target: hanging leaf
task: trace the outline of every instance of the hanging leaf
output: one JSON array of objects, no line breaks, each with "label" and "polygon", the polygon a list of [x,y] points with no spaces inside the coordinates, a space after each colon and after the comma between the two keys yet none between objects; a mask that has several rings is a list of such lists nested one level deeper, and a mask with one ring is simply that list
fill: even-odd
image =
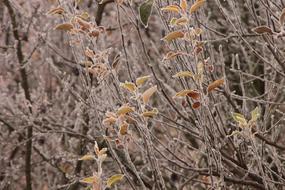
[{"label": "hanging leaf", "polygon": [[261,112],[260,107],[256,107],[252,112],[251,110],[251,121],[255,122],[256,121],[258,120],[261,114]]},{"label": "hanging leaf", "polygon": [[143,85],[150,77],[150,75],[146,75],[148,76],[143,76],[136,79],[136,85],[139,86]]},{"label": "hanging leaf", "polygon": [[140,20],[145,27],[146,29],[148,26],[148,24],[149,18],[152,12],[154,0],[147,0],[141,4],[139,8],[139,10]]},{"label": "hanging leaf", "polygon": [[180,6],[184,13],[185,11],[186,13],[187,5],[187,1],[185,0],[180,0]]},{"label": "hanging leaf", "polygon": [[200,93],[199,92],[195,90],[191,90],[191,92],[190,92],[186,95],[192,98],[192,99],[196,100],[200,98]]},{"label": "hanging leaf", "polygon": [[144,104],[147,104],[150,98],[157,90],[157,86],[156,85],[146,90],[142,95],[142,97]]},{"label": "hanging leaf", "polygon": [[114,175],[109,178],[108,177],[107,183],[107,187],[109,187],[109,188],[114,184],[122,180],[124,176],[123,174],[116,174]]},{"label": "hanging leaf", "polygon": [[196,102],[192,104],[192,108],[194,109],[198,109],[201,105],[201,103],[200,102]]},{"label": "hanging leaf", "polygon": [[54,8],[48,11],[47,14],[49,15],[53,15],[57,14],[61,15],[65,12],[63,8],[61,7],[57,7],[55,8]]},{"label": "hanging leaf", "polygon": [[247,123],[247,121],[243,115],[239,113],[232,113],[232,116],[235,121],[242,125],[246,125]]},{"label": "hanging leaf", "polygon": [[120,107],[117,112],[118,115],[122,115],[132,112],[134,112],[134,108],[127,105],[124,105]]},{"label": "hanging leaf", "polygon": [[180,77],[193,77],[193,74],[189,71],[182,71],[180,72],[179,72],[172,76],[175,78]]},{"label": "hanging leaf", "polygon": [[130,82],[125,81],[127,82],[123,83],[120,83],[120,87],[122,87],[126,89],[131,92],[134,92],[136,89],[136,85],[134,83]]},{"label": "hanging leaf", "polygon": [[258,34],[263,34],[268,33],[269,34],[273,34],[272,30],[267,26],[260,26],[253,28],[252,31]]},{"label": "hanging leaf", "polygon": [[284,27],[285,19],[285,8],[283,8],[280,16],[279,19],[280,24],[282,28]]},{"label": "hanging leaf", "polygon": [[153,110],[147,111],[145,111],[141,114],[145,117],[153,117],[158,114],[158,110],[159,109],[155,108]]},{"label": "hanging leaf", "polygon": [[162,40],[164,40],[168,42],[169,42],[176,39],[181,38],[185,37],[184,36],[184,33],[181,31],[175,31],[173,32],[172,32],[165,36]]},{"label": "hanging leaf", "polygon": [[178,13],[180,12],[180,10],[179,6],[175,5],[171,5],[161,8],[162,11],[166,11]]},{"label": "hanging leaf", "polygon": [[224,79],[219,79],[215,81],[208,85],[207,91],[210,92],[217,88],[218,87],[224,84]]},{"label": "hanging leaf", "polygon": [[180,91],[179,92],[175,94],[174,98],[177,97],[183,97],[187,96],[187,93],[188,95],[191,91],[192,93],[192,90],[188,89]]},{"label": "hanging leaf", "polygon": [[191,7],[189,11],[190,13],[191,14],[198,10],[205,2],[205,0],[197,0]]},{"label": "hanging leaf", "polygon": [[58,30],[69,31],[70,31],[74,28],[72,24],[70,23],[65,23],[57,25],[54,29]]},{"label": "hanging leaf", "polygon": [[79,160],[84,160],[82,161],[89,160],[95,160],[95,159],[94,155],[87,154],[87,155],[82,156],[84,157],[79,158]]}]

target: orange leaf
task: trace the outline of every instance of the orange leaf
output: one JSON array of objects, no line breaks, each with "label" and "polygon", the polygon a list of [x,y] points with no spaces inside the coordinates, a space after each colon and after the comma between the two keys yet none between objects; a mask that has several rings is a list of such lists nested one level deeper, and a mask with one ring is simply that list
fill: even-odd
[{"label": "orange leaf", "polygon": [[198,10],[205,2],[205,0],[197,0],[191,7],[189,11],[190,13],[191,14]]},{"label": "orange leaf", "polygon": [[217,88],[218,87],[224,84],[224,79],[219,79],[215,81],[208,85],[207,91],[210,92]]},{"label": "orange leaf", "polygon": [[196,100],[200,98],[200,93],[197,91],[193,90],[186,95],[190,97],[195,100]]},{"label": "orange leaf", "polygon": [[178,13],[180,12],[180,8],[176,5],[171,5],[161,8],[162,11],[170,11]]},{"label": "orange leaf", "polygon": [[144,104],[147,104],[150,98],[157,90],[157,86],[156,85],[146,90],[142,95],[142,97]]},{"label": "orange leaf", "polygon": [[175,31],[173,32],[172,32],[165,36],[163,39],[164,40],[168,42],[169,42],[176,39],[181,38],[185,37],[184,36],[184,32],[180,31]]},{"label": "orange leaf", "polygon": [[185,0],[180,0],[180,5],[181,9],[185,12],[187,8],[187,1]]}]

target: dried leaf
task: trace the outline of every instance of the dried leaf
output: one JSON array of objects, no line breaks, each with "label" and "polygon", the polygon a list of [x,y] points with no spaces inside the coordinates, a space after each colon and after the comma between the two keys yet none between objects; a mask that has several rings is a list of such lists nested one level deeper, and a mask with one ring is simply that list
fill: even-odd
[{"label": "dried leaf", "polygon": [[127,105],[124,105],[122,106],[118,109],[117,114],[120,115],[126,114],[132,112],[134,112],[134,108]]},{"label": "dried leaf", "polygon": [[108,177],[107,183],[107,187],[109,187],[109,188],[114,184],[122,180],[124,176],[123,174],[116,174],[114,175],[109,178]]},{"label": "dried leaf", "polygon": [[172,51],[168,52],[164,57],[163,60],[169,60],[174,58],[179,55],[183,55],[187,53],[181,52],[177,52]]},{"label": "dried leaf", "polygon": [[112,126],[116,123],[117,119],[114,117],[109,117],[107,118],[106,118],[102,121],[103,125],[108,126]]},{"label": "dried leaf", "polygon": [[242,125],[247,125],[247,121],[243,115],[239,113],[232,113],[232,116],[235,121]]},{"label": "dried leaf", "polygon": [[126,89],[131,92],[134,92],[136,89],[136,85],[134,83],[130,82],[125,81],[127,82],[123,83],[120,83],[120,87],[122,87]]},{"label": "dried leaf", "polygon": [[125,135],[129,132],[128,131],[129,124],[125,122],[121,125],[120,124],[120,128],[119,131],[121,135]]},{"label": "dried leaf", "polygon": [[180,11],[180,10],[179,6],[175,5],[171,5],[161,8],[162,11],[167,11],[179,13]]},{"label": "dried leaf", "polygon": [[186,95],[190,97],[195,100],[196,100],[200,98],[200,93],[198,91],[194,90],[193,90]]},{"label": "dried leaf", "polygon": [[83,161],[88,160],[95,160],[95,159],[94,155],[87,154],[87,155],[82,156],[84,157],[79,158],[79,160],[85,160]]},{"label": "dried leaf", "polygon": [[69,31],[70,31],[74,28],[72,24],[70,23],[65,23],[57,25],[54,29],[58,30]]},{"label": "dried leaf", "polygon": [[191,14],[198,10],[205,2],[205,0],[197,0],[191,7],[189,11],[190,13]]},{"label": "dried leaf", "polygon": [[192,90],[188,89],[180,91],[179,92],[175,94],[174,98],[177,97],[184,97],[188,95],[188,94],[192,92]]},{"label": "dried leaf", "polygon": [[224,84],[224,79],[219,79],[215,81],[208,85],[207,91],[210,92],[220,86]]},{"label": "dried leaf", "polygon": [[180,6],[183,11],[186,12],[187,6],[187,1],[185,0],[180,0]]},{"label": "dried leaf", "polygon": [[192,108],[194,109],[198,109],[201,105],[201,103],[200,102],[196,102],[192,104]]},{"label": "dried leaf", "polygon": [[181,26],[183,26],[187,24],[188,22],[188,18],[184,17],[182,17],[180,18],[175,20],[174,25]]},{"label": "dried leaf", "polygon": [[153,117],[158,114],[158,110],[159,109],[155,108],[152,110],[148,111],[144,111],[142,114],[142,116],[147,117]]},{"label": "dried leaf", "polygon": [[[106,148],[102,148],[97,154],[98,158],[99,157],[105,154],[106,153],[108,149]],[[107,156],[107,155],[106,154],[106,156]]]},{"label": "dried leaf", "polygon": [[172,32],[165,36],[162,40],[164,40],[168,42],[169,42],[176,39],[181,38],[185,37],[184,36],[184,32],[180,31],[175,31],[173,32]]},{"label": "dried leaf", "polygon": [[144,104],[147,104],[150,98],[157,90],[157,86],[156,85],[146,90],[142,95],[142,97]]},{"label": "dried leaf", "polygon": [[281,27],[283,27],[285,22],[285,8],[283,8],[281,14],[279,18],[279,20]]},{"label": "dried leaf", "polygon": [[58,7],[54,8],[48,11],[47,13],[48,15],[52,15],[59,14],[60,15],[64,13],[65,12],[63,8],[61,7]]},{"label": "dried leaf", "polygon": [[180,77],[193,77],[193,74],[189,71],[182,71],[180,72],[179,72],[172,76],[175,78]]},{"label": "dried leaf", "polygon": [[139,86],[144,84],[150,77],[150,75],[146,75],[148,76],[143,76],[136,79],[136,85]]},{"label": "dried leaf", "polygon": [[263,34],[268,33],[269,34],[273,34],[272,30],[267,26],[260,26],[253,28],[252,31],[258,34]]},{"label": "dried leaf", "polygon": [[145,27],[146,29],[148,26],[148,24],[149,18],[152,12],[154,0],[147,0],[141,4],[139,8],[139,10],[140,20]]}]

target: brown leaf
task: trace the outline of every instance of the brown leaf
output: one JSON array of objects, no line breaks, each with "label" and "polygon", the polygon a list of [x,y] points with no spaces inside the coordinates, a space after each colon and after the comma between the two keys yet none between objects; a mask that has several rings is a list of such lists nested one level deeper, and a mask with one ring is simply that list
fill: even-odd
[{"label": "brown leaf", "polygon": [[224,84],[224,79],[219,79],[215,81],[208,85],[207,91],[210,92],[217,88],[218,87]]},{"label": "brown leaf", "polygon": [[188,96],[195,100],[199,99],[200,97],[200,93],[198,91],[194,90],[190,91],[187,95]]},{"label": "brown leaf", "polygon": [[150,98],[157,90],[157,86],[156,85],[146,90],[142,95],[142,97],[144,104],[147,104]]},{"label": "brown leaf", "polygon": [[259,26],[254,28],[253,27],[252,31],[258,34],[263,34],[268,33],[269,34],[273,34],[272,30],[268,27],[266,26]]},{"label": "brown leaf", "polygon": [[283,8],[281,14],[279,18],[279,20],[281,27],[283,27],[285,20],[285,8]]},{"label": "brown leaf", "polygon": [[198,109],[201,105],[201,103],[200,102],[196,102],[192,104],[192,108],[194,109]]},{"label": "brown leaf", "polygon": [[70,23],[63,23],[58,25],[53,29],[59,30],[68,31],[70,31],[74,28],[72,24]]}]

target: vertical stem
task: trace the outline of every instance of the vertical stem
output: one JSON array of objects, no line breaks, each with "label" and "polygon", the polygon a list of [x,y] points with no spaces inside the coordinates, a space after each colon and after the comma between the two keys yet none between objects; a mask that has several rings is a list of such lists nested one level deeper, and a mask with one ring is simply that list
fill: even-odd
[{"label": "vertical stem", "polygon": [[[16,48],[16,52],[18,60],[20,66],[21,84],[21,85],[24,90],[25,97],[28,102],[31,103],[31,98],[29,90],[29,85],[28,80],[27,73],[24,67],[23,68],[24,56],[22,50],[22,45],[18,30],[18,26],[16,20],[16,16],[14,11],[9,1],[10,0],[4,0],[4,5],[7,7],[8,11],[10,17],[13,30],[13,34],[17,44]],[[32,146],[33,128],[32,124],[27,127],[27,138],[26,147],[25,162],[25,166],[26,186],[26,190],[32,190],[31,168],[31,164]],[[29,105],[29,112],[32,113],[32,109]]]}]

